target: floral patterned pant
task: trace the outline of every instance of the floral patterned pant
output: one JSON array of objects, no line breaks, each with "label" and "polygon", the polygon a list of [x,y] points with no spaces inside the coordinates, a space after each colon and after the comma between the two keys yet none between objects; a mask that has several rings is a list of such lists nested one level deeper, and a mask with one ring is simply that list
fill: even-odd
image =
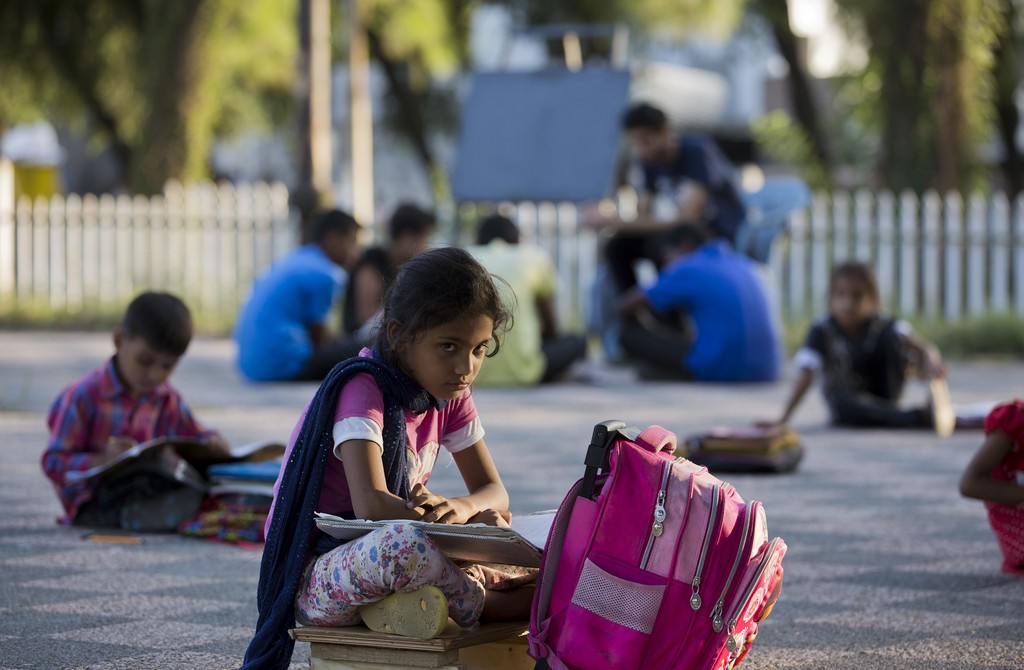
[{"label": "floral patterned pant", "polygon": [[395,523],[340,546],[310,561],[296,597],[296,620],[305,625],[330,626],[354,625],[362,622],[357,609],[396,592],[409,592],[426,585],[438,586],[447,598],[450,617],[461,626],[469,626],[478,620],[484,603],[485,590],[508,590],[535,579],[536,570],[509,566],[495,567],[470,564],[460,566],[445,556],[422,530],[406,524]]}]

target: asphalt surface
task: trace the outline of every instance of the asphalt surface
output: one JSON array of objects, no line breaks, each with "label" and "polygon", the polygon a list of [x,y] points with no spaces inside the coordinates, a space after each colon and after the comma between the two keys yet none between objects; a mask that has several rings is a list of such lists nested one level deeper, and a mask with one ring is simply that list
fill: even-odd
[{"label": "asphalt surface", "polygon": [[[927,431],[840,430],[828,427],[824,408],[817,394],[808,397],[795,420],[808,452],[796,474],[725,476],[743,496],[764,501],[772,534],[784,537],[789,546],[782,597],[742,667],[750,669],[1007,669],[1024,667],[1024,581],[999,572],[1000,556],[980,502],[962,499],[956,491],[958,476],[982,437],[979,431],[960,431],[944,440]],[[146,535],[138,545],[102,544],[83,539],[83,530],[54,525],[60,507],[38,464],[46,440],[45,411],[62,386],[106,359],[112,348],[108,334],[0,331],[0,669],[65,668],[100,670],[123,668],[236,668],[253,631],[260,551],[170,535]],[[513,513],[554,508],[581,471],[585,447],[594,424],[613,417],[637,425],[660,424],[682,436],[716,425],[739,426],[777,414],[790,380],[768,385],[698,385],[636,381],[628,370],[594,367],[587,379],[536,389],[475,389],[474,395],[487,431],[486,439],[512,498]],[[315,387],[311,384],[247,384],[232,368],[233,344],[225,339],[196,340],[172,379],[205,423],[218,428],[233,444],[266,438],[285,440]],[[956,404],[987,403],[1022,395],[1023,362],[951,362],[950,389]],[[460,492],[456,468],[442,460],[435,470],[432,488],[453,494]],[[308,649],[298,644],[292,667],[308,667]],[[923,389],[913,388],[909,400],[920,399]]]}]

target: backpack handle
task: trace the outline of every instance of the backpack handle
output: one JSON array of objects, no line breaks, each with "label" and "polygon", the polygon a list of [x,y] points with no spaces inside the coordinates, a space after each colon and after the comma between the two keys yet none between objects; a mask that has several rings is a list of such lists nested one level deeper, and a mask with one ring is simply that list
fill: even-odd
[{"label": "backpack handle", "polygon": [[608,473],[611,468],[610,459],[612,446],[617,438],[622,438],[632,442],[656,454],[671,454],[676,448],[676,435],[659,426],[651,426],[642,431],[635,427],[628,427],[622,420],[608,420],[598,424],[594,427],[591,439],[584,462],[585,468],[579,495],[593,500],[597,472]]},{"label": "backpack handle", "polygon": [[616,437],[626,430],[626,424],[619,420],[608,420],[598,424],[594,427],[584,462],[585,469],[580,493],[580,497],[593,498],[595,481],[598,471],[607,472],[609,468],[610,447],[614,442]]}]

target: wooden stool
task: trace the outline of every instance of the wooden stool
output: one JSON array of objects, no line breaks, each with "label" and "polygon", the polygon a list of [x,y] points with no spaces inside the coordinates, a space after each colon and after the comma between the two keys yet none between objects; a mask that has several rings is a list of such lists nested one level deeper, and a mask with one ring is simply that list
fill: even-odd
[{"label": "wooden stool", "polygon": [[463,630],[450,621],[447,628],[436,639],[424,640],[372,631],[364,626],[332,627],[300,627],[292,630],[291,635],[297,641],[310,643],[310,670],[415,670],[421,668],[440,668],[446,670],[533,670],[535,662],[527,653],[526,634],[528,622],[482,624],[471,630]]}]

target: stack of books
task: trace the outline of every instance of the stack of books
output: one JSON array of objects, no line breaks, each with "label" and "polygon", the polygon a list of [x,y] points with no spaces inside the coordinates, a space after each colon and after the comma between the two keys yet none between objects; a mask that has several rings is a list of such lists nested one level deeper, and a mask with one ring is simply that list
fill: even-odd
[{"label": "stack of books", "polygon": [[210,484],[208,495],[213,496],[236,495],[247,495],[272,497],[275,483],[281,468],[281,460],[269,460],[271,461],[229,463],[214,465],[209,468],[207,472]]},{"label": "stack of books", "polygon": [[675,454],[698,464],[706,466],[712,472],[789,472],[795,470],[805,453],[800,436],[795,430],[786,426],[765,427],[755,426],[738,428],[714,427],[704,432],[688,436]]}]

